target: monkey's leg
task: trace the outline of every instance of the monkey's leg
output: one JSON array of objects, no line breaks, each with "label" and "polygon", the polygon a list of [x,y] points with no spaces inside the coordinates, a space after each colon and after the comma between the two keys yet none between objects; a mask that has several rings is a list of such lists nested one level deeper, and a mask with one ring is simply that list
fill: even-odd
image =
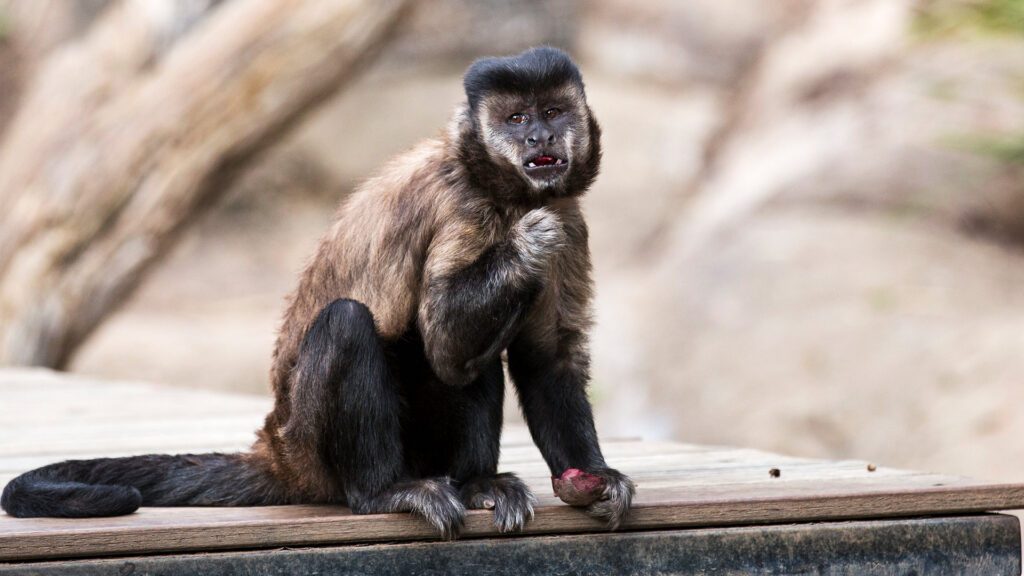
[{"label": "monkey's leg", "polygon": [[348,504],[356,514],[408,511],[423,517],[447,538],[456,535],[462,524],[464,507],[455,488],[445,479],[409,479],[404,464],[401,437],[401,401],[399,388],[377,335],[372,315],[367,307],[355,300],[341,299],[333,302],[322,310],[305,336],[297,361],[292,394],[292,412],[286,436],[292,444],[311,440],[328,467],[340,480]]},{"label": "monkey's leg", "polygon": [[[606,520],[611,528],[615,529],[628,513],[635,489],[631,479],[616,470],[608,467],[601,452],[585,387],[588,380],[586,358],[573,356],[572,351],[575,347],[564,342],[552,351],[531,344],[524,339],[518,339],[509,349],[509,367],[531,435],[552,472],[553,481],[561,480],[564,473],[584,481],[579,483],[580,494],[574,494],[569,504],[586,506],[590,515]],[[560,491],[556,494],[566,500],[567,495]]]},{"label": "monkey's leg", "polygon": [[495,525],[503,532],[519,531],[533,516],[533,507],[536,500],[532,493],[520,479],[511,473],[497,474],[502,424],[504,392],[504,375],[500,359],[496,358],[486,367],[477,381],[464,388],[442,387],[450,398],[445,404],[458,410],[458,414],[450,414],[450,418],[456,419],[459,425],[453,434],[453,447],[449,473],[459,485],[463,502],[471,509],[493,509]]}]

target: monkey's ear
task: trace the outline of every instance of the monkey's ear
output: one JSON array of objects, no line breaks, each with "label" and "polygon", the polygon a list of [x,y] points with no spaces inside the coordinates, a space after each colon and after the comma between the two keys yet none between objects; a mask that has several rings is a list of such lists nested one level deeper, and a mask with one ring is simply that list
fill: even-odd
[{"label": "monkey's ear", "polygon": [[450,137],[456,141],[462,137],[471,133],[473,129],[473,116],[467,103],[463,103],[456,108],[447,126],[447,131]]}]

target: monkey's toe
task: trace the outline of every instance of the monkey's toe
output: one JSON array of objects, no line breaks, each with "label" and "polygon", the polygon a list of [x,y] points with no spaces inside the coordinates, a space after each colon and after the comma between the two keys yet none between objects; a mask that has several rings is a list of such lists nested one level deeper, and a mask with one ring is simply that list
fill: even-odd
[{"label": "monkey's toe", "polygon": [[537,500],[527,486],[516,475],[504,473],[491,477],[478,479],[466,483],[462,490],[463,499],[470,509],[494,509],[494,525],[502,532],[520,531],[534,516],[534,506]]},{"label": "monkey's toe", "polygon": [[449,482],[437,480],[424,480],[420,484],[414,498],[410,499],[410,512],[421,517],[437,529],[443,539],[449,540],[456,538],[459,534],[463,525],[465,508],[457,490]]},{"label": "monkey's toe", "polygon": [[635,486],[629,478],[616,470],[607,468],[593,473],[603,478],[605,484],[604,491],[600,499],[587,506],[586,511],[591,516],[605,521],[611,530],[617,529],[628,514],[631,507],[632,498],[635,493]]},{"label": "monkey's toe", "polygon": [[[510,532],[521,531],[534,516],[534,507],[536,500],[531,491],[523,485],[518,486],[506,486],[496,493],[494,512],[494,522],[501,532]],[[521,484],[519,480],[515,479],[517,483]]]}]

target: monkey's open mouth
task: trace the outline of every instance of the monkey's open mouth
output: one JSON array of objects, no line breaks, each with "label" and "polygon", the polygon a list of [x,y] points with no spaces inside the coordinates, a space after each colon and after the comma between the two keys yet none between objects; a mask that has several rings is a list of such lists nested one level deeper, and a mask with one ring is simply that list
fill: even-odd
[{"label": "monkey's open mouth", "polygon": [[552,155],[542,154],[527,160],[524,164],[527,173],[547,176],[556,174],[562,172],[567,168],[568,164],[566,160]]}]

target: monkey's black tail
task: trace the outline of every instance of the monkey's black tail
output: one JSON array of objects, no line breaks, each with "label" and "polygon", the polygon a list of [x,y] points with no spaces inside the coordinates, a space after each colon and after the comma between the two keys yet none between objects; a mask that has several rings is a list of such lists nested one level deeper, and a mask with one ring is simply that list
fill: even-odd
[{"label": "monkey's black tail", "polygon": [[98,517],[130,514],[141,506],[254,506],[286,503],[284,492],[265,466],[256,461],[248,454],[213,454],[194,455],[153,455],[85,460],[71,460],[49,465],[25,473],[8,482],[0,498],[0,507],[14,517]]}]

